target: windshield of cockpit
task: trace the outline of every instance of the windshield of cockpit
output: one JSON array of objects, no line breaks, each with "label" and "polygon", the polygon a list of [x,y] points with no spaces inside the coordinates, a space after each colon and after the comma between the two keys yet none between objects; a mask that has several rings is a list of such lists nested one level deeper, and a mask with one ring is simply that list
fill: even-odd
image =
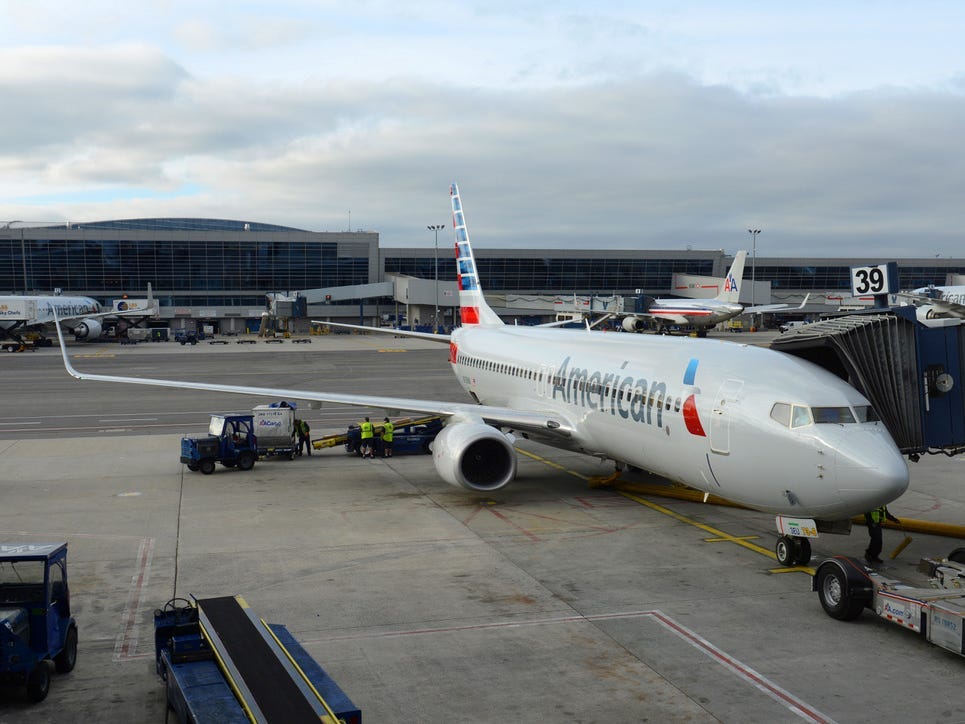
[{"label": "windshield of cockpit", "polygon": [[799,428],[814,424],[852,424],[877,421],[881,420],[871,405],[845,406],[809,406],[797,404],[779,402],[774,404],[769,416],[784,427]]}]

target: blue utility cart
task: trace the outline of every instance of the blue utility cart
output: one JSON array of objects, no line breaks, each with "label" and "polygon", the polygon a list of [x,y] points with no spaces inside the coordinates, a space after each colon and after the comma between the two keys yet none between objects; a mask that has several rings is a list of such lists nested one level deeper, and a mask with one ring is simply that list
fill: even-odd
[{"label": "blue utility cart", "polygon": [[76,622],[70,614],[70,599],[67,581],[67,543],[0,543],[0,683],[26,686],[28,699],[36,703],[46,698],[49,690],[51,660],[59,673],[70,673],[76,662],[78,637]]}]

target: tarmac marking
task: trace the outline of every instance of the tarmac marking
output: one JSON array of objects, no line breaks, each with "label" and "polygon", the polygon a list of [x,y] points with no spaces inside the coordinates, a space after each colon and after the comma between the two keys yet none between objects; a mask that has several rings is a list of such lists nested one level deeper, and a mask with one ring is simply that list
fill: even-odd
[{"label": "tarmac marking", "polygon": [[115,645],[112,660],[116,662],[121,662],[152,657],[151,653],[136,653],[138,641],[137,624],[140,617],[140,611],[142,595],[148,581],[154,545],[154,538],[141,538],[137,558],[136,572],[133,578],[127,604],[121,618],[122,622],[121,630],[115,640]]},{"label": "tarmac marking", "polygon": [[444,627],[351,634],[311,640],[304,643],[382,639],[484,630],[517,628],[559,624],[582,623],[631,618],[650,618],[697,650],[703,653],[713,661],[762,692],[800,718],[811,722],[833,724],[833,720],[742,662],[659,610],[644,610],[604,614],[563,616],[523,621],[507,621]]},{"label": "tarmac marking", "polygon": [[[749,541],[753,539],[759,539],[759,536],[735,536],[719,530],[634,494],[617,488],[613,488],[614,492],[624,497],[677,520],[709,533],[712,537],[704,540],[708,542],[726,542],[736,544],[761,555],[776,560],[776,554],[772,551]],[[532,453],[518,449],[519,452],[535,460],[585,481],[590,481],[590,477]],[[794,566],[771,569],[771,573],[803,572],[813,576],[815,569],[805,566]]]},{"label": "tarmac marking", "polygon": [[510,526],[516,529],[533,541],[536,542],[540,540],[540,538],[531,532],[518,525],[499,511],[491,508],[487,509],[495,516]]},{"label": "tarmac marking", "polygon": [[158,418],[132,418],[130,419],[101,419],[97,421],[100,423],[115,423],[138,422],[150,422],[157,421]]}]

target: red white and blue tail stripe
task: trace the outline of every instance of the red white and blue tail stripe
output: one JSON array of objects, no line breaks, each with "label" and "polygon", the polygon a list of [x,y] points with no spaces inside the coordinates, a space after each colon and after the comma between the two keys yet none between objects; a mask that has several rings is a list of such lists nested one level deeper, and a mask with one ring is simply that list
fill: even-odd
[{"label": "red white and blue tail stripe", "polygon": [[451,201],[453,213],[453,223],[455,234],[455,250],[461,319],[462,326],[499,326],[504,323],[486,303],[479,282],[476,264],[472,251],[457,184],[453,183],[451,187]]}]

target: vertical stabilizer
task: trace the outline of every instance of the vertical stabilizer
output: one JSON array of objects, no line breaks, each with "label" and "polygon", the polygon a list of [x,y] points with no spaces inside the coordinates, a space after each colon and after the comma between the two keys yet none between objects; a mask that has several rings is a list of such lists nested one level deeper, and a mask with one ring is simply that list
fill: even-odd
[{"label": "vertical stabilizer", "polygon": [[715,299],[726,302],[739,303],[739,299],[740,287],[742,286],[744,266],[747,253],[746,250],[739,250],[736,253],[732,264],[726,275],[722,292]]},{"label": "vertical stabilizer", "polygon": [[485,301],[478,278],[477,269],[471,247],[457,184],[453,183],[451,187],[451,200],[456,244],[455,249],[461,320],[462,326],[500,326],[504,323]]}]

